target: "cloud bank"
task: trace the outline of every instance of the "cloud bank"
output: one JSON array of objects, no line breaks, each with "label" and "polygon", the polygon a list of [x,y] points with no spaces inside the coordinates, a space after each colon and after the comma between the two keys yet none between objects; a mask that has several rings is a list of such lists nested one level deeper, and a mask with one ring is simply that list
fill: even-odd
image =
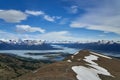
[{"label": "cloud bank", "polygon": [[22,39],[35,40],[45,40],[54,41],[52,40],[57,41],[55,40],[59,41],[66,40],[71,40],[69,41],[73,40],[74,41],[79,40],[82,38],[78,38],[71,36],[71,34],[67,31],[61,31],[55,32],[57,31],[51,32],[49,32],[41,34],[35,34],[37,35],[31,34],[27,34],[23,33],[25,34],[23,35],[16,33],[16,34],[8,32],[2,31],[0,29],[0,34],[2,34],[0,37],[0,39],[7,40],[11,40],[9,39],[13,40],[17,39],[15,40]]},{"label": "cloud bank", "polygon": [[18,23],[22,21],[22,20],[26,20],[28,15],[21,11],[17,10],[0,10],[0,19],[2,19],[7,22],[12,23]]},{"label": "cloud bank", "polygon": [[83,28],[93,30],[97,30],[107,32],[114,32],[112,33],[120,34],[120,0],[90,0],[86,1],[79,0],[75,1],[74,1],[77,6],[79,6],[79,8],[81,8],[85,11],[87,12],[81,16],[81,15],[71,22],[70,27],[75,28]]}]

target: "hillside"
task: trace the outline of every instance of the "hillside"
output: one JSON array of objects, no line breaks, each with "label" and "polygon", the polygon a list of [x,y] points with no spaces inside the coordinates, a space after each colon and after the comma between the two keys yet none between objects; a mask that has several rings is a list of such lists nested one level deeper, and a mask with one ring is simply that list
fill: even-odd
[{"label": "hillside", "polygon": [[52,62],[37,60],[27,58],[19,57],[15,55],[5,54],[0,54],[0,80],[10,80],[20,76],[24,74],[32,71],[48,64]]},{"label": "hillside", "polygon": [[68,57],[64,59],[64,61],[59,62],[55,63],[45,66],[42,67],[38,69],[24,75],[19,77],[20,78],[16,78],[16,80],[120,80],[120,60],[113,58],[102,55],[98,53],[92,52],[86,50],[82,50],[82,51],[76,53],[71,56]]}]

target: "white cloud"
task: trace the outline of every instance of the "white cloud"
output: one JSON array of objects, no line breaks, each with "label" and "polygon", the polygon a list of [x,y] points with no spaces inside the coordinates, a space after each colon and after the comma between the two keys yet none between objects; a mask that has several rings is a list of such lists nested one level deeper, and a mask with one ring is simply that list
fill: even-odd
[{"label": "white cloud", "polygon": [[73,37],[69,35],[71,34],[67,31],[60,31],[56,32],[50,32],[39,36],[43,39],[52,40],[72,40],[77,38],[73,38]]},{"label": "white cloud", "polygon": [[[84,1],[80,3],[80,2],[82,0],[77,1],[78,6],[81,7],[81,5],[79,4],[82,4],[82,8],[87,12],[81,16],[81,15],[75,19],[75,20],[71,22],[70,26],[74,28],[84,28],[94,30],[98,30],[106,32],[111,32],[115,33],[120,34],[120,0],[110,0],[112,1],[106,0],[101,0],[97,2],[93,3],[84,4]],[[91,5],[95,7],[87,7]],[[93,0],[88,0],[91,1],[95,1]]]},{"label": "white cloud", "polygon": [[24,13],[18,10],[0,10],[0,19],[2,19],[7,22],[12,23],[18,23],[22,21],[22,20],[26,20],[27,19],[27,15]]},{"label": "white cloud", "polygon": [[108,38],[103,37],[99,37],[99,39],[97,38],[98,39],[94,38],[91,38],[93,39],[86,37],[77,37],[73,36],[73,32],[72,35],[70,32],[66,31],[57,31],[49,32],[41,34],[34,34],[20,33],[22,34],[17,33],[13,32],[15,33],[12,33],[0,30],[0,39],[5,40],[10,40],[8,39],[14,40],[23,39],[38,40],[43,40],[58,41],[64,41],[62,40],[66,41],[64,40],[71,41],[95,41],[100,39],[107,40],[116,40],[114,41],[120,40],[120,38],[119,37],[115,38],[112,37]]},{"label": "white cloud", "polygon": [[53,22],[55,21],[55,18],[53,17],[47,16],[49,15],[44,15],[44,19],[48,21]]},{"label": "white cloud", "polygon": [[78,12],[78,6],[71,6],[69,12],[75,14]]},{"label": "white cloud", "polygon": [[78,13],[79,9],[80,8],[76,5],[71,5],[73,6],[65,7],[65,9],[66,9],[68,13],[74,14]]},{"label": "white cloud", "polygon": [[62,19],[61,18],[60,16],[51,16],[47,14],[43,11],[36,11],[26,10],[25,13],[36,16],[40,16],[47,21],[52,22],[53,22],[58,19]]},{"label": "white cloud", "polygon": [[42,15],[46,14],[42,11],[36,11],[26,10],[25,13],[36,16]]},{"label": "white cloud", "polygon": [[45,31],[45,30],[39,27],[32,27],[28,25],[16,25],[16,31],[19,32],[37,32],[44,33]]}]

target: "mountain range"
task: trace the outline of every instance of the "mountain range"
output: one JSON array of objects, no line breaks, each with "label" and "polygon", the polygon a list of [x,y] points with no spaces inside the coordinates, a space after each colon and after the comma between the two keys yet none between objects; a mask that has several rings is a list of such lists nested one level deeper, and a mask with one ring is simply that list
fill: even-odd
[{"label": "mountain range", "polygon": [[41,41],[33,40],[27,40],[21,41],[23,40],[16,41],[16,40],[2,41],[1,39],[0,44],[0,50],[49,50],[58,49],[51,46],[51,45],[44,42],[40,40]]},{"label": "mountain range", "polygon": [[117,52],[120,52],[120,41],[107,41],[103,40],[95,42],[80,42],[76,41],[78,42],[68,41],[54,41],[48,42],[50,41],[35,40],[12,40],[6,41],[0,40],[0,50],[49,50],[60,49],[62,48],[58,48],[51,45],[57,45],[71,48],[80,49],[86,49],[95,50],[110,51],[115,52],[113,51]]}]

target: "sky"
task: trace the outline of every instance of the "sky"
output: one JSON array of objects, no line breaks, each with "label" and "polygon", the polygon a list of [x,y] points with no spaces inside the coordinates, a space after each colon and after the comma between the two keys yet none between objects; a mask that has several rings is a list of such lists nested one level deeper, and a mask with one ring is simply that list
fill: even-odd
[{"label": "sky", "polygon": [[56,40],[63,41],[61,40],[76,41],[87,41],[106,40],[120,40],[120,0],[0,0],[0,39],[3,40],[16,39],[14,40],[21,39],[40,40]]}]

